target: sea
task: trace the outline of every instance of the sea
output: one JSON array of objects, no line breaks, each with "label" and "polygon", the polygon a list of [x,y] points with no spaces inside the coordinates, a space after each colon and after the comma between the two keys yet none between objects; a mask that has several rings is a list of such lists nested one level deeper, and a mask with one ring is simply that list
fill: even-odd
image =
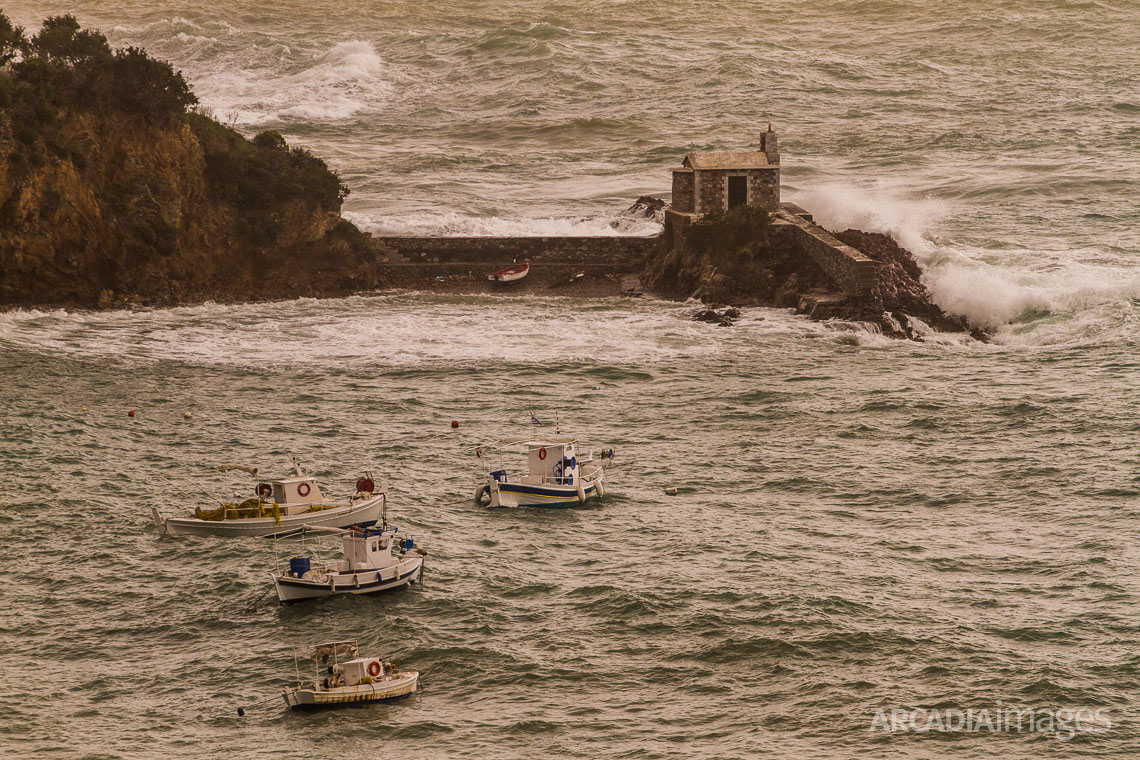
[{"label": "sea", "polygon": [[[1124,758],[1140,756],[1140,346],[1140,5],[1129,0],[766,0],[521,2],[7,0],[2,11],[32,31],[50,14],[72,13],[118,46],[140,46],[183,72],[208,112],[248,136],[270,128],[327,160],[350,189],[345,215],[373,234],[655,234],[658,222],[622,213],[641,194],[669,197],[670,173],[688,150],[753,150],[770,123],[780,136],[783,199],[801,203],[825,226],[887,232],[916,255],[935,302],[992,334],[989,342],[929,331],[920,341],[891,340],[860,324],[810,321],[784,310],[749,308],[731,329],[692,321],[692,302],[379,292],[334,299],[95,312],[49,308],[0,312],[0,693],[0,756],[34,758],[965,758]],[[281,608],[272,592],[273,544],[264,540],[160,536],[151,508],[178,515],[248,494],[256,481],[219,463],[257,465],[265,476],[288,473],[290,455],[340,498],[365,471],[389,483],[389,518],[428,551],[423,586],[374,598],[340,598]],[[485,509],[471,500],[485,470],[475,448],[504,437],[558,432],[616,452],[604,500],[568,509]],[[392,705],[303,714],[286,711],[281,689],[313,674],[304,645],[343,637],[423,674],[423,691]]]}]

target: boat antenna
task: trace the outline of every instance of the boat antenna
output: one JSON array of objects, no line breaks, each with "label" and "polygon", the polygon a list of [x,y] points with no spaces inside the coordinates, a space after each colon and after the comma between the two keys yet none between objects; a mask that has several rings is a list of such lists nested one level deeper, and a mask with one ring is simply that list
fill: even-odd
[{"label": "boat antenna", "polygon": [[386,516],[387,512],[387,495],[388,487],[387,478],[382,476],[380,483],[380,491],[383,498],[382,503],[381,515],[382,531],[388,527]]},{"label": "boat antenna", "polygon": [[301,466],[299,462],[295,456],[290,455],[289,458],[295,470],[297,477],[304,477],[304,473]]}]

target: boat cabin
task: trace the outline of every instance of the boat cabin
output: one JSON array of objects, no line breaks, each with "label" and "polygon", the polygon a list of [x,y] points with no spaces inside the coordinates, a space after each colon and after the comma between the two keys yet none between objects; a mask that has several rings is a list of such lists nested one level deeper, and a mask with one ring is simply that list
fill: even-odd
[{"label": "boat cabin", "polygon": [[[555,438],[553,439],[512,439],[501,441],[500,444],[523,444],[527,448],[528,473],[509,482],[531,485],[576,485],[579,475],[579,462],[576,450],[577,439]],[[500,468],[490,474],[498,482],[507,482],[507,474],[505,469]]]},{"label": "boat cabin", "polygon": [[397,539],[394,530],[381,532],[365,530],[363,533],[349,532],[342,536],[342,550],[344,557],[337,564],[337,571],[342,573],[386,567],[398,563],[398,559],[392,554],[392,542]]},{"label": "boat cabin", "polygon": [[262,483],[257,486],[257,493],[262,499],[282,505],[290,505],[295,504],[306,505],[323,504],[323,496],[315,479],[305,476],[296,477],[272,481],[272,484]]},{"label": "boat cabin", "polygon": [[[374,679],[383,677],[386,671],[383,663],[379,658],[360,657],[342,663],[338,666],[334,666],[334,671],[339,666],[343,686],[356,686],[363,682],[370,683]],[[369,680],[365,681],[366,676]]]}]

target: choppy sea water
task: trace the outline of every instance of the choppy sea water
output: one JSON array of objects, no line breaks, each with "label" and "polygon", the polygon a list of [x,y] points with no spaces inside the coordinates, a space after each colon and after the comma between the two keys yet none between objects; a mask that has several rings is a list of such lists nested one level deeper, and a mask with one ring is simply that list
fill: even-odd
[{"label": "choppy sea water", "polygon": [[[0,317],[5,508],[1,516],[7,684],[38,684],[13,689],[1,740],[12,753],[48,756],[297,756],[334,747],[348,758],[406,752],[429,757],[683,757],[698,748],[717,757],[993,757],[1125,756],[1136,747],[1135,695],[1140,682],[1137,522],[1137,360],[1117,344],[1064,349],[899,342],[839,331],[780,312],[756,310],[731,330],[690,321],[684,304],[397,295],[248,306],[206,306],[135,313],[17,312]],[[298,454],[331,492],[341,492],[369,465],[392,481],[392,519],[429,549],[426,589],[280,608],[270,591],[271,548],[253,539],[159,538],[148,509],[229,494],[212,465],[236,460],[283,472],[288,454]],[[485,510],[468,502],[480,472],[474,446],[528,428],[531,413],[618,451],[604,505],[564,510]],[[395,706],[310,716],[288,715],[276,695],[293,675],[291,644],[350,635],[424,673],[424,692]],[[1053,735],[888,733],[870,730],[877,708],[995,709],[998,702],[1036,708],[1108,707],[1113,730],[1062,741]]]},{"label": "choppy sea water", "polygon": [[[93,314],[30,310],[0,315],[0,465],[5,703],[0,745],[7,755],[57,757],[235,756],[622,757],[1128,757],[1137,754],[1140,618],[1138,531],[1137,180],[1140,107],[1134,63],[1140,10],[1128,3],[722,3],[292,3],[20,2],[3,8],[20,24],[71,11],[121,45],[140,44],[184,70],[206,106],[247,133],[271,127],[329,159],[350,184],[349,216],[375,232],[644,234],[654,226],[619,217],[634,195],[668,192],[669,170],[689,148],[747,148],[771,119],[780,131],[785,196],[809,207],[824,224],[888,231],[918,254],[937,302],[995,331],[991,346],[936,335],[924,344],[891,341],[851,326],[814,324],[780,311],[753,310],[732,330],[689,322],[689,306],[659,302],[399,296]],[[372,466],[392,482],[392,518],[429,548],[426,590],[280,609],[270,595],[271,551],[259,542],[157,537],[149,506],[225,493],[212,465],[236,460],[280,470],[294,453],[333,490]],[[467,503],[479,472],[473,446],[524,426],[532,413],[619,450],[606,503],[582,510],[490,512]],[[275,698],[292,673],[291,644],[347,635],[424,672],[425,692],[398,705],[309,716],[287,715]],[[1048,733],[871,730],[877,709],[992,710],[1106,708],[1112,728],[1064,739]]]}]

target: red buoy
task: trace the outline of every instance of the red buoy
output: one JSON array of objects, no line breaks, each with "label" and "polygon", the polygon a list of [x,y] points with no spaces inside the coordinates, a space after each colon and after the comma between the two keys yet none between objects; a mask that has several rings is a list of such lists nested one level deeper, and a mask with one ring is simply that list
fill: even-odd
[{"label": "red buoy", "polygon": [[136,411],[132,409],[128,411],[128,416],[131,417],[135,417],[136,415]]},{"label": "red buoy", "polygon": [[452,428],[458,428],[460,423],[456,420],[452,420],[451,425]]}]

